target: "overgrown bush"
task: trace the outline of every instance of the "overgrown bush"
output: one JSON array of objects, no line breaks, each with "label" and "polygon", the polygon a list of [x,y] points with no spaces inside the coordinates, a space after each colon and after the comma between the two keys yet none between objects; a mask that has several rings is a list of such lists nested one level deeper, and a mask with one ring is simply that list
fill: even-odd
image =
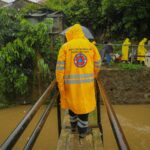
[{"label": "overgrown bush", "polygon": [[8,8],[10,9],[5,8],[5,9],[0,8],[0,48],[4,46],[9,42],[11,42],[17,38],[17,35],[20,29],[20,21],[22,16],[18,14],[16,10],[14,9]]},{"label": "overgrown bush", "polygon": [[[33,24],[24,19],[21,18],[23,17],[18,15],[17,13],[19,19],[18,20],[17,25],[15,24],[16,20],[11,19],[11,17],[8,20],[8,22],[3,22],[3,26],[7,26],[7,30],[2,31],[1,29],[0,31],[0,35],[1,39],[8,39],[3,41],[1,44],[0,55],[0,81],[1,79],[0,85],[1,93],[9,97],[13,97],[17,95],[23,95],[27,93],[31,90],[33,83],[33,82],[37,82],[37,80],[43,80],[43,77],[48,77],[49,79],[50,74],[48,65],[50,56],[50,44],[49,29],[50,31],[53,25],[53,20],[51,19],[47,19],[43,22],[37,23],[38,24]],[[1,10],[0,18],[2,18],[7,14],[8,16],[12,16],[12,14],[10,15],[10,11],[6,9],[7,10]],[[8,31],[12,31],[10,34],[13,32],[15,36],[10,40]],[[8,32],[8,38],[4,37],[6,36]],[[11,21],[11,25],[9,24]]]},{"label": "overgrown bush", "polygon": [[3,90],[2,88],[3,93],[15,95],[16,93],[25,94],[27,91],[27,83],[28,75],[29,75],[27,71],[28,69],[32,69],[33,58],[35,54],[33,49],[31,48],[24,42],[19,39],[17,39],[11,43],[9,43],[5,46],[7,47],[3,47],[0,52],[0,69],[1,73],[0,75],[3,80],[3,82],[2,84],[0,83],[1,86],[3,86]]}]

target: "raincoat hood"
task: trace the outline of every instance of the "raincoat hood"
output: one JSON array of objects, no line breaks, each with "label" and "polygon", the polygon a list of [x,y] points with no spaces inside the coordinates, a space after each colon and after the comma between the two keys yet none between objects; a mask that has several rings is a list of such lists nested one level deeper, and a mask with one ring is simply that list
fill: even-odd
[{"label": "raincoat hood", "polygon": [[142,42],[143,41],[144,44],[147,40],[147,38],[143,38]]},{"label": "raincoat hood", "polygon": [[147,41],[148,39],[147,38],[143,38],[140,42],[139,45],[144,45]]},{"label": "raincoat hood", "polygon": [[126,37],[125,42],[129,42],[129,38],[127,38]]},{"label": "raincoat hood", "polygon": [[96,45],[96,42],[94,41],[93,40],[92,44]]},{"label": "raincoat hood", "polygon": [[84,34],[80,25],[78,24],[73,25],[71,28],[68,29],[68,30],[65,35],[66,35],[67,41],[70,41],[74,39],[81,38],[85,38]]},{"label": "raincoat hood", "polygon": [[144,56],[142,57],[137,57],[137,60],[141,62],[145,62],[146,59],[145,58],[147,51],[147,49],[145,47],[145,43],[146,43],[148,39],[147,38],[143,38],[140,42],[138,46],[137,55],[140,56]]}]

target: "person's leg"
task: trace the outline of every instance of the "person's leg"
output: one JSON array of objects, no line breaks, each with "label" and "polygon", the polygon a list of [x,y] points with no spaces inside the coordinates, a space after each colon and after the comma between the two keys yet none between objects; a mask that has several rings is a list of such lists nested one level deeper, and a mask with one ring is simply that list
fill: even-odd
[{"label": "person's leg", "polygon": [[111,61],[111,57],[110,54],[106,54],[106,60],[108,65],[109,65]]},{"label": "person's leg", "polygon": [[77,115],[73,112],[70,110],[69,109],[70,120],[71,130],[72,132],[76,132],[77,122]]},{"label": "person's leg", "polygon": [[79,137],[82,138],[83,138],[91,131],[88,127],[88,114],[81,114],[83,115],[78,115],[78,121],[77,125],[79,133]]}]

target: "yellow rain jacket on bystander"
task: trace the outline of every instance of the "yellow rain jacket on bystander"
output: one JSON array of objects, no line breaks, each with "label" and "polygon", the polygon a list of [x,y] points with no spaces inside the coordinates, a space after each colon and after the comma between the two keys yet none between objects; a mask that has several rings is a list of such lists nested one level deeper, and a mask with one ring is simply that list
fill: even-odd
[{"label": "yellow rain jacket on bystander", "polygon": [[145,57],[147,50],[144,46],[148,39],[147,38],[143,38],[142,41],[141,40],[138,46],[138,50],[137,55],[142,57],[137,57],[137,60],[140,61],[144,61],[145,63]]},{"label": "yellow rain jacket on bystander", "polygon": [[129,51],[129,47],[131,44],[129,40],[129,38],[126,38],[122,46],[122,61],[128,61]]},{"label": "yellow rain jacket on bystander", "polygon": [[66,33],[67,43],[64,44],[60,49],[57,61],[56,70],[56,79],[58,83],[58,87],[60,92],[61,100],[61,104],[62,108],[69,109],[73,111],[74,113],[79,114],[84,114],[89,113],[95,109],[96,103],[95,96],[94,79],[97,75],[99,71],[100,67],[100,56],[98,51],[94,44],[93,44],[86,39],[81,27],[78,23],[70,28],[69,29]]}]

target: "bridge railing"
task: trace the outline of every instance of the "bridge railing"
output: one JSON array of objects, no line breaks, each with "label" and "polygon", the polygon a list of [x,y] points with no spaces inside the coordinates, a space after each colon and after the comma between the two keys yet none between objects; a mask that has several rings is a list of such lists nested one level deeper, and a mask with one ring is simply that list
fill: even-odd
[{"label": "bridge railing", "polygon": [[[101,101],[100,96],[100,94],[106,107],[109,119],[110,120],[114,135],[118,145],[119,149],[124,150],[128,150],[130,149],[126,139],[124,135],[123,131],[120,125],[116,115],[107,96],[101,80],[97,80],[97,95],[97,125],[93,127],[99,127],[101,133],[101,137],[103,141],[103,133],[101,119],[101,109],[100,105]],[[14,130],[8,137],[2,145],[1,144],[0,150],[8,150],[12,149],[20,137],[23,133],[26,128],[29,124],[36,113],[45,101],[49,96],[51,92],[55,89],[56,85],[56,80],[53,80],[50,85],[39,99],[34,105],[28,112],[22,120]],[[54,95],[39,121],[36,126],[29,139],[25,145],[24,148],[24,150],[31,150],[43,126],[49,114],[52,107],[56,100],[57,98],[57,108],[58,128],[58,132],[60,136],[61,129],[62,127],[61,122],[62,124],[61,117],[60,100],[60,96],[58,90],[55,90],[55,94]]]},{"label": "bridge railing", "polygon": [[[53,80],[49,86],[43,94],[33,106],[28,112],[22,120],[14,130],[8,137],[2,145],[1,144],[0,150],[11,150],[18,140],[35,115],[36,113],[55,88],[56,86],[56,80]],[[56,100],[57,98],[58,100],[59,95],[58,91],[54,90],[56,91],[51,101],[42,115],[42,116],[36,126],[34,130],[29,139],[24,148],[24,150],[31,150],[42,128],[49,114],[52,107]],[[59,122],[58,123],[59,125]]]},{"label": "bridge railing", "polygon": [[107,111],[108,117],[111,124],[111,125],[115,138],[116,141],[119,149],[122,150],[130,150],[130,148],[125,136],[120,124],[117,117],[115,112],[110,102],[110,100],[109,100],[104,87],[102,82],[101,79],[98,79],[97,81],[98,87],[100,91],[100,94],[102,98]]}]

